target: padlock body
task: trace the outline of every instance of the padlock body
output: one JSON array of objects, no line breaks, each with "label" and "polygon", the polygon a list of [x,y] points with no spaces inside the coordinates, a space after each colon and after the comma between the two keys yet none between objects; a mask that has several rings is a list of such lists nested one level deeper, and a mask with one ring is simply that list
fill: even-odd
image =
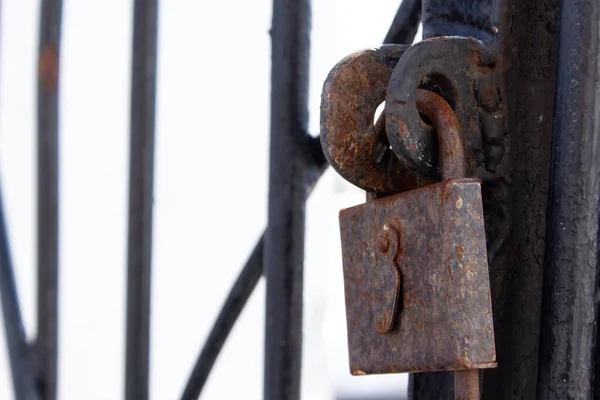
[{"label": "padlock body", "polygon": [[[496,358],[485,234],[480,182],[475,179],[452,179],[433,185],[372,201],[340,211],[340,216],[350,367],[352,375],[383,373],[458,370],[492,368],[496,366]],[[379,292],[394,290],[395,281],[389,279],[390,257],[384,257],[376,244],[385,223],[391,225],[398,233],[400,247],[395,262],[400,272],[400,283],[397,308],[391,330],[385,334],[378,333],[376,326],[378,304],[384,296]]]}]

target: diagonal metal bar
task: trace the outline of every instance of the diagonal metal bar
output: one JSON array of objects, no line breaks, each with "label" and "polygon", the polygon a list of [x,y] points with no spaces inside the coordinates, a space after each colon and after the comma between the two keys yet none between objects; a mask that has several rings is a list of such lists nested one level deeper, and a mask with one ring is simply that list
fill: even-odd
[{"label": "diagonal metal bar", "polygon": [[[193,369],[182,395],[181,400],[193,400],[199,397],[215,362],[224,344],[234,325],[263,273],[264,265],[264,243],[265,233],[263,233],[253,250],[250,256],[235,282],[217,318]],[[327,166],[326,161],[321,149],[319,137],[310,141],[307,151],[313,160],[314,166],[307,169],[308,173],[307,185],[310,191],[322,174]]]},{"label": "diagonal metal bar", "polygon": [[9,242],[9,237],[6,224],[2,194],[0,189],[0,302],[2,306],[3,321],[6,337],[13,386],[15,397],[20,400],[39,400],[39,394],[36,387],[34,366],[32,360],[32,349],[28,343],[22,317]]},{"label": "diagonal metal bar", "polygon": [[58,317],[59,219],[59,63],[62,11],[62,0],[43,0],[41,4],[41,14],[38,69],[38,156],[37,211],[38,303],[38,332],[35,346],[38,371],[38,381],[41,398],[45,400],[55,400],[57,396]]},{"label": "diagonal metal bar", "polygon": [[35,374],[32,361],[32,350],[27,341],[18,299],[18,294],[15,280],[6,224],[2,197],[0,193],[0,293],[3,315],[14,390],[16,399],[23,400],[40,400],[35,381]]},{"label": "diagonal metal bar", "polygon": [[158,0],[135,0],[134,7],[133,54],[132,67],[130,154],[128,246],[127,319],[126,346],[126,367],[125,400],[139,400],[148,399],[149,393],[151,270],[153,197],[155,128],[155,107],[156,87]]},{"label": "diagonal metal bar", "polygon": [[421,9],[422,7],[421,0],[402,0],[400,5],[384,40],[384,44],[412,44],[415,38],[419,25],[421,17]]},{"label": "diagonal metal bar", "polygon": [[209,335],[189,378],[181,399],[186,400],[193,400],[198,398],[207,380],[214,363],[235,323],[263,273],[263,259],[264,233],[263,233],[233,286]]}]

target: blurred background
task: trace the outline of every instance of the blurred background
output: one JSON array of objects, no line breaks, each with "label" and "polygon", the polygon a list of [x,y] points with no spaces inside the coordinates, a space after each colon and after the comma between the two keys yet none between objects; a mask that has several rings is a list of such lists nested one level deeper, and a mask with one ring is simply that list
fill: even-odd
[{"label": "blurred background", "polygon": [[[205,339],[230,287],[266,225],[269,153],[270,49],[271,2],[167,0],[161,2],[159,25],[151,355],[151,399],[178,399]],[[111,0],[65,0],[63,11],[60,102],[61,201],[59,399],[121,399],[124,389],[126,234],[132,22],[133,1]],[[304,341],[302,399],[404,399],[407,383],[406,375],[353,377],[349,375],[341,259],[337,220],[338,209],[364,202],[364,193],[348,184],[329,169],[308,200],[304,296]],[[36,337],[35,219],[35,86],[39,12],[39,0],[3,0],[0,30],[0,172],[22,310],[28,335]],[[313,0],[310,106],[310,132],[318,134],[321,85],[330,69],[347,54],[382,42],[400,1]],[[262,399],[263,371],[265,287],[261,281],[228,339],[204,391],[201,399]],[[13,400],[4,331],[0,329],[0,399]]]}]

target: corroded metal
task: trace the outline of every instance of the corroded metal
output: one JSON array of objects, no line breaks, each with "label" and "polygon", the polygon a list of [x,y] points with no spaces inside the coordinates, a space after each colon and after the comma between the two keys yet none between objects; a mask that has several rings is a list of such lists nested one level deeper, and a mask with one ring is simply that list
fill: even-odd
[{"label": "corroded metal", "polygon": [[439,142],[440,164],[443,179],[458,178],[466,177],[466,166],[464,149],[462,145],[461,129],[455,113],[447,102],[440,96],[433,92],[421,89],[416,89],[416,105],[418,112],[424,114],[432,122],[437,134],[436,136]]},{"label": "corroded metal", "polygon": [[419,178],[409,170],[398,159],[390,149],[382,120],[375,125],[374,118],[378,106],[385,100],[388,83],[394,67],[408,46],[402,45],[385,45],[379,48],[364,50],[350,55],[337,64],[328,75],[323,88],[321,104],[321,139],[324,152],[329,163],[339,174],[350,182],[363,189],[385,194],[391,194],[417,187],[428,182]]},{"label": "corroded metal", "polygon": [[454,384],[455,400],[480,400],[480,394],[479,371],[475,370],[469,370],[467,371],[458,371],[454,372]]},{"label": "corroded metal", "polygon": [[[416,93],[416,108],[430,121],[438,134],[444,182],[372,201],[340,212],[341,229],[351,373],[359,375],[373,373],[438,371],[443,370],[456,371],[496,367],[496,359],[480,180],[465,178],[466,168],[459,124],[451,107],[442,97],[432,92],[418,89]],[[467,388],[472,386],[472,374],[458,374],[456,379]]]},{"label": "corroded metal", "polygon": [[[340,212],[350,364],[352,374],[474,369],[496,367],[496,359],[480,184],[477,179],[452,179],[441,183],[372,201]],[[381,256],[377,249],[377,239],[386,224],[403,233],[399,237],[402,250],[397,262],[402,278],[402,287],[398,310],[392,329],[384,336],[376,330],[376,317],[373,312],[373,302],[382,301],[372,293],[371,287],[385,287],[386,281],[372,282],[387,276],[376,271],[381,268],[389,268],[389,258]]]},{"label": "corroded metal", "polygon": [[398,259],[401,255],[402,248],[398,231],[393,225],[384,224],[376,242],[376,247],[379,254],[383,261],[380,267],[372,270],[373,279],[369,279],[371,284],[372,308],[377,332],[382,335],[391,331],[396,314],[398,310],[398,303],[401,286],[401,278],[400,269],[398,265]]},{"label": "corroded metal", "polygon": [[407,49],[395,68],[390,80],[386,98],[385,116],[386,122],[386,130],[390,145],[398,157],[412,169],[420,174],[439,178],[438,156],[435,136],[428,125],[420,119],[415,99],[417,90],[421,88],[436,92],[444,98],[453,108],[462,129],[462,139],[469,171],[472,175],[481,167],[493,172],[500,162],[504,153],[502,86],[496,66],[499,58],[496,52],[490,50],[480,42],[471,38],[444,37],[425,40],[414,45]]}]

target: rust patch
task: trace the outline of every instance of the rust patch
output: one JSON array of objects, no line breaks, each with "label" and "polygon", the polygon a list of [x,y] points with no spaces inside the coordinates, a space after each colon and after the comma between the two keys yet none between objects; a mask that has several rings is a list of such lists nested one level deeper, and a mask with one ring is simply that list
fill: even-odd
[{"label": "rust patch", "polygon": [[38,72],[41,86],[45,91],[50,93],[56,91],[58,85],[59,73],[59,60],[57,51],[53,46],[47,45],[42,50],[40,54]]},{"label": "rust patch", "polygon": [[377,107],[385,100],[389,79],[396,64],[408,46],[400,45],[387,45],[377,49],[370,49],[355,53],[341,61],[330,72],[324,84],[321,100],[321,142],[326,157],[333,168],[345,179],[364,190],[381,194],[391,194],[415,188],[430,181],[417,176],[402,163],[390,149],[385,129],[385,121],[383,112],[375,125],[373,121]]}]

